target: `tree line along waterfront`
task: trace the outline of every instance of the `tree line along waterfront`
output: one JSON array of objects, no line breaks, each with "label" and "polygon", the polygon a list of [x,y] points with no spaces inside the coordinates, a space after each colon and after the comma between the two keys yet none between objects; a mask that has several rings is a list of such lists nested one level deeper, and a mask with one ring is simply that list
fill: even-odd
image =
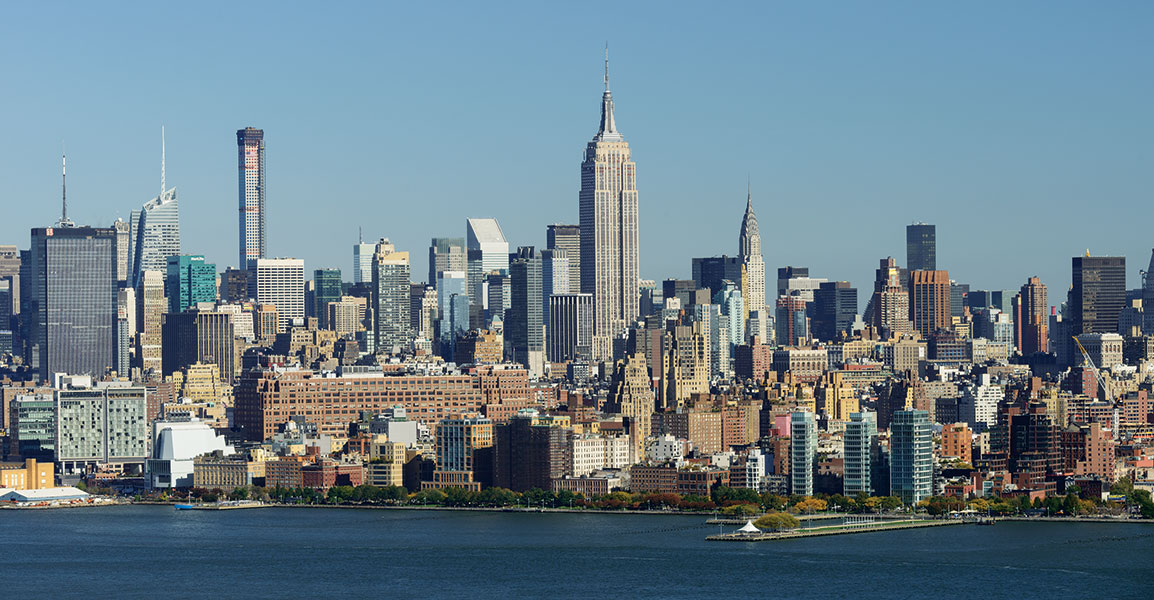
[{"label": "tree line along waterfront", "polygon": [[[716,487],[709,496],[669,493],[632,493],[621,491],[589,496],[564,490],[555,492],[536,488],[523,492],[494,487],[473,491],[457,487],[411,491],[402,486],[333,486],[325,492],[312,488],[242,486],[233,490],[193,488],[186,493],[153,493],[134,496],[134,501],[189,502],[212,503],[231,500],[255,500],[278,505],[316,505],[386,507],[506,508],[596,510],[639,512],[654,511],[666,512],[713,513],[729,517],[755,519],[776,514],[805,516],[823,513],[918,513],[933,517],[966,511],[995,516],[1040,516],[1063,517],[1092,516],[1115,517],[1129,516],[1154,518],[1154,504],[1149,493],[1120,480],[1111,491],[1118,496],[1125,496],[1129,502],[1103,501],[1078,497],[1079,490],[1073,488],[1065,495],[1031,500],[1027,497],[962,499],[936,496],[922,500],[916,507],[906,507],[896,496],[868,496],[864,494],[848,497],[840,494],[807,496],[760,493],[748,488]],[[796,526],[796,520],[779,519],[773,522]],[[92,493],[111,492],[100,488],[91,488]]]}]

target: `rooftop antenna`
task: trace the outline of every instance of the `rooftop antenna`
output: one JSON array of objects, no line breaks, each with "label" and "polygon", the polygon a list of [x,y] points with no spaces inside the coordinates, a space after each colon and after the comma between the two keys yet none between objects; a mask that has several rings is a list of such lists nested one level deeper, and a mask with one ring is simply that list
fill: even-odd
[{"label": "rooftop antenna", "polygon": [[162,154],[161,177],[161,194],[160,196],[162,199],[166,191],[165,172],[165,130],[162,124]]},{"label": "rooftop antenna", "polygon": [[359,243],[363,244],[363,227],[359,226],[358,229],[358,233]]}]

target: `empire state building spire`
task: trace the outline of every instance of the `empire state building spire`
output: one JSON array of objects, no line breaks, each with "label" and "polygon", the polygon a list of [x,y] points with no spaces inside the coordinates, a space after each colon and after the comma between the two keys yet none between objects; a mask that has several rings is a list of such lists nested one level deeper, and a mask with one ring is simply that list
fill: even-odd
[{"label": "empire state building spire", "polygon": [[636,319],[639,303],[638,194],[636,184],[636,165],[632,160],[629,145],[616,128],[613,112],[613,103],[608,83],[608,56],[606,48],[605,82],[599,131],[587,145],[581,168],[581,188],[579,196],[580,236],[580,268],[581,292],[592,295],[593,311],[591,358],[600,361],[613,359],[613,340],[619,338]]},{"label": "empire state building spire", "polygon": [[608,47],[606,43],[605,54],[605,71],[604,80],[605,88],[602,99],[601,118],[599,130],[594,139],[596,141],[620,141],[624,139],[622,135],[617,131],[613,111],[613,102],[611,92],[609,86],[609,70]]}]

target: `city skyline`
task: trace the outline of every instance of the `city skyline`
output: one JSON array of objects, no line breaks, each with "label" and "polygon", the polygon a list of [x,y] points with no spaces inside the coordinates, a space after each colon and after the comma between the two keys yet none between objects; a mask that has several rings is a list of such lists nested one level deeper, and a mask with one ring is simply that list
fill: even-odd
[{"label": "city skyline", "polygon": [[[1084,252],[1130,257],[1126,288],[1135,289],[1150,246],[1138,220],[1118,218],[1141,201],[1141,140],[1149,137],[1150,119],[1136,108],[1149,102],[1150,84],[1134,61],[1148,39],[1133,37],[1125,15],[1096,15],[1077,30],[1088,41],[1110,39],[1079,57],[1060,47],[1059,28],[1016,31],[1010,26],[1043,12],[1061,23],[1086,16],[1078,10],[1032,4],[1012,8],[998,27],[983,28],[978,15],[961,15],[960,31],[985,31],[1001,51],[1030,40],[1041,45],[1025,54],[981,53],[959,34],[928,40],[944,26],[932,9],[915,10],[881,31],[900,49],[925,41],[926,58],[916,66],[858,31],[853,37],[870,58],[886,58],[852,74],[849,41],[817,52],[794,33],[780,35],[771,48],[801,53],[806,59],[785,62],[761,42],[741,49],[728,40],[682,50],[662,36],[614,40],[614,79],[640,172],[640,276],[646,279],[685,278],[692,257],[728,254],[744,205],[742,182],[748,172],[762,231],[765,266],[806,265],[816,277],[851,281],[864,297],[876,260],[891,255],[904,267],[903,227],[917,220],[938,225],[938,268],[978,289],[1016,289],[1032,274],[1057,291],[1070,284],[1067,260]],[[199,106],[191,98],[144,110],[114,112],[99,124],[69,113],[50,121],[49,133],[3,153],[12,170],[1,192],[18,201],[0,231],[4,241],[23,245],[28,228],[50,225],[55,216],[57,138],[64,138],[74,159],[72,217],[77,223],[105,228],[155,193],[155,125],[168,126],[169,180],[182,189],[182,249],[224,267],[235,261],[229,214],[235,195],[230,133],[249,124],[269,132],[268,256],[302,257],[308,269],[334,267],[350,271],[358,224],[370,241],[385,236],[417,258],[412,269],[422,274],[429,237],[462,236],[460,222],[469,217],[497,217],[511,245],[544,247],[545,225],[577,222],[573,147],[587,137],[601,41],[573,34],[548,47],[543,58],[513,53],[469,76],[458,73],[466,60],[436,52],[389,64],[390,81],[407,88],[434,73],[469,84],[469,102],[456,95],[431,96],[425,109],[403,104],[405,118],[371,118],[351,95],[318,96],[317,120],[348,101],[368,133],[423,156],[436,146],[447,178],[417,181],[410,158],[376,144],[360,154],[326,150],[332,127],[319,131],[312,120],[286,120],[298,101],[288,101],[284,82],[228,108],[217,102]],[[534,149],[524,166],[531,173],[512,186],[485,159],[468,158],[485,137]],[[809,32],[823,22],[826,35],[850,27],[853,8],[831,13],[775,8],[768,12]],[[32,85],[46,74],[71,74],[74,68],[50,53],[28,63],[45,67],[34,74],[17,64],[14,82]],[[210,54],[201,68],[176,61],[172,76],[210,74],[202,69],[221,68],[216,85],[228,85],[237,74]],[[726,160],[698,154],[703,168],[689,166],[665,147],[727,147]],[[731,8],[700,23],[704,31],[716,31],[733,15],[769,16],[755,8]],[[859,236],[842,244],[816,244],[812,239],[832,227]],[[951,77],[979,86],[976,103],[949,84]],[[920,88],[895,80],[911,71],[934,73]],[[858,93],[856,102],[836,102],[828,92],[843,85]],[[111,75],[111,84],[154,60],[140,58]],[[100,88],[88,99],[93,106],[109,101],[110,89]],[[16,110],[37,116],[41,110],[20,96]],[[916,36],[900,28],[921,19],[926,28]],[[503,125],[510,111],[521,116],[513,134]],[[880,108],[882,99],[899,100],[900,112]],[[459,113],[438,122],[431,117],[448,109]],[[1072,70],[1057,78],[1050,61]],[[1092,88],[1076,81],[1079,72],[1097,84]],[[818,223],[811,207],[829,206]],[[896,132],[877,138],[879,128],[895,125]],[[864,80],[876,74],[893,89]],[[1015,258],[1002,265],[996,256],[1011,252]],[[709,73],[724,58],[735,64]],[[503,53],[512,48],[499,45],[485,51]],[[640,17],[627,9],[623,22]],[[449,19],[450,32],[465,26]],[[28,33],[11,32],[17,44]]]}]

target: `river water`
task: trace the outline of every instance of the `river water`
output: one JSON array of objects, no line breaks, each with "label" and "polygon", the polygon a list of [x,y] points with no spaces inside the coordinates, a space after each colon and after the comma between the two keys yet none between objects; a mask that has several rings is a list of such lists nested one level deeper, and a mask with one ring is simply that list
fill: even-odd
[{"label": "river water", "polygon": [[354,597],[407,598],[875,598],[1149,598],[1154,591],[1154,524],[999,523],[993,527],[957,526],[755,543],[705,542],[719,527],[705,524],[706,516],[678,516],[274,508],[221,511],[178,511],[166,506],[119,506],[115,507],[34,511],[0,511],[0,539],[3,543],[0,584],[4,598],[77,597],[154,598],[158,597],[277,598]]}]

